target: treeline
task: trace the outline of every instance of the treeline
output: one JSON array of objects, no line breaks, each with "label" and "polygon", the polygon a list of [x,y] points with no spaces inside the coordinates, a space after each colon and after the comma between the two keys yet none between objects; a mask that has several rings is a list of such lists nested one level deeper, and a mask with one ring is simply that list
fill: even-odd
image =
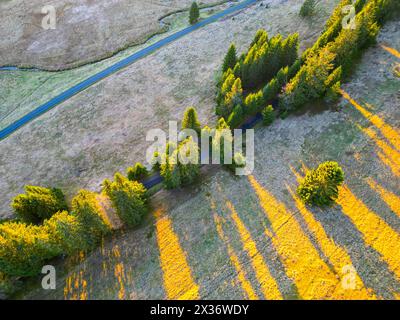
[{"label": "treeline", "polygon": [[[98,194],[85,190],[80,190],[72,200],[69,209],[61,190],[34,186],[26,186],[25,193],[19,195],[14,198],[11,205],[18,219],[0,223],[0,272],[1,276],[22,277],[37,275],[47,260],[57,257],[74,254],[80,251],[86,251],[95,247],[103,237],[111,233],[112,227],[103,208],[98,201]],[[102,195],[108,196],[114,209],[119,217],[126,225],[133,226],[139,223],[147,211],[146,200],[146,189],[142,184],[136,181],[131,181],[117,172],[113,181],[106,180],[103,182]]]},{"label": "treeline", "polygon": [[342,79],[350,74],[354,66],[354,63],[360,56],[365,49],[375,43],[378,32],[383,23],[393,14],[399,12],[400,2],[396,0],[358,0],[355,4],[356,15],[354,23],[349,25],[349,28],[342,28],[343,20],[342,8],[347,5],[351,4],[352,0],[343,0],[336,9],[326,25],[324,32],[311,49],[307,50],[302,56],[303,64],[296,76],[289,82],[280,98],[279,107],[285,112],[289,112],[296,109],[313,100],[325,97],[329,99],[336,99]]},{"label": "treeline", "polygon": [[[222,68],[222,75],[217,87],[217,101],[216,114],[225,119],[230,127],[237,127],[248,116],[256,113],[262,111],[273,98],[277,95],[289,76],[297,71],[296,69],[300,64],[296,62],[298,55],[298,47],[299,43],[298,34],[294,34],[290,35],[285,39],[280,35],[269,38],[266,30],[259,30],[256,34],[247,52],[243,54],[238,58],[234,44],[231,45],[225,57]],[[288,68],[294,64],[294,67]]]}]

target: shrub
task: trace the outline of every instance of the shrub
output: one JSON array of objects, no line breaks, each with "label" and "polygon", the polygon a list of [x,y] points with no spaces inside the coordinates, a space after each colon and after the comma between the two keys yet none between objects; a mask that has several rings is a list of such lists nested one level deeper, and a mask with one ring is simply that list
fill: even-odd
[{"label": "shrub", "polygon": [[269,105],[263,109],[262,112],[263,124],[266,126],[271,125],[274,120],[274,110],[272,106],[273,105]]},{"label": "shrub", "polygon": [[228,118],[227,122],[230,128],[237,128],[244,120],[244,115],[242,106],[239,104],[237,104],[234,108],[232,112]]},{"label": "shrub", "polygon": [[244,110],[246,115],[250,115],[255,114],[260,111],[265,103],[262,90],[258,91],[259,92],[249,94],[246,98],[244,103],[245,107]]},{"label": "shrub", "polygon": [[315,169],[307,172],[306,176],[301,182],[297,190],[297,192],[300,197],[305,203],[313,205],[322,206],[330,205],[338,198],[338,187],[344,182],[344,174],[342,169],[337,162],[324,162]]},{"label": "shrub", "polygon": [[300,10],[300,16],[305,17],[306,17],[310,16],[314,14],[316,5],[316,1],[314,0],[305,0]]},{"label": "shrub", "polygon": [[25,186],[25,194],[20,194],[14,198],[11,205],[19,219],[28,223],[39,223],[46,219],[50,218],[56,212],[68,209],[64,196],[61,190],[54,188],[51,189],[37,186]]},{"label": "shrub", "polygon": [[197,113],[194,107],[188,107],[185,111],[182,122],[182,129],[191,129],[195,130],[199,135],[201,131],[201,125],[198,119]]},{"label": "shrub", "polygon": [[72,210],[71,215],[75,216],[84,229],[84,233],[85,239],[89,246],[90,247],[97,243],[104,235],[108,234],[111,230],[111,226],[106,217],[103,209],[98,202],[95,193],[85,190],[80,190],[77,195],[73,198],[72,203]]},{"label": "shrub", "polygon": [[10,276],[32,276],[39,273],[46,260],[54,257],[60,254],[60,248],[54,245],[50,239],[47,230],[41,226],[30,225],[20,222],[11,222],[0,224],[0,272]]},{"label": "shrub", "polygon": [[200,16],[200,14],[198,6],[196,2],[193,2],[190,9],[189,14],[189,21],[191,25],[195,24],[198,20]]},{"label": "shrub", "polygon": [[229,68],[234,69],[237,62],[236,49],[234,44],[232,43],[228,50],[228,51],[224,59],[222,68],[222,72],[226,72]]},{"label": "shrub", "polygon": [[140,222],[147,211],[145,200],[145,195],[146,189],[141,183],[134,181],[130,181],[119,173],[116,173],[114,177],[114,181],[105,180],[103,183],[103,192],[108,195],[120,219],[129,226],[134,226],[140,223]]},{"label": "shrub", "polygon": [[127,170],[127,176],[129,180],[134,181],[139,181],[147,177],[148,175],[148,170],[139,162],[137,162],[134,167],[129,167]]}]

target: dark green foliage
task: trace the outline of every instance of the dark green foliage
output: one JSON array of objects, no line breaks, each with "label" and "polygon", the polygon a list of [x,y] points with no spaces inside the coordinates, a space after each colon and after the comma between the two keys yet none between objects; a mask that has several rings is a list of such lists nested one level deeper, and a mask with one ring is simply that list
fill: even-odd
[{"label": "dark green foliage", "polygon": [[224,59],[222,68],[222,72],[226,72],[229,68],[234,69],[237,62],[236,51],[235,45],[232,43],[228,50],[228,51]]},{"label": "dark green foliage", "polygon": [[259,91],[248,95],[245,100],[244,105],[244,115],[253,115],[260,111],[264,105],[265,103],[262,90]]},{"label": "dark green foliage", "polygon": [[232,112],[228,118],[227,123],[231,128],[236,128],[242,123],[244,119],[244,115],[242,106],[239,104],[235,106]]},{"label": "dark green foliage", "polygon": [[276,98],[281,89],[280,83],[278,82],[276,78],[273,78],[263,89],[263,94],[264,100],[265,102],[269,102]]},{"label": "dark green foliage", "polygon": [[116,173],[114,177],[114,181],[105,180],[103,183],[103,192],[109,196],[116,211],[121,220],[129,226],[133,226],[138,225],[147,211],[145,200],[145,195],[146,189],[141,183],[134,181],[130,181],[119,173]]},{"label": "dark green foliage", "polygon": [[84,235],[85,241],[88,245],[88,247],[94,246],[103,236],[107,234],[111,231],[111,227],[107,220],[102,208],[98,202],[97,198],[95,193],[85,190],[80,190],[77,195],[73,198],[72,203],[72,210],[71,215],[75,216],[84,229]]},{"label": "dark green foliage", "polygon": [[39,223],[46,219],[51,217],[56,212],[68,209],[64,196],[61,190],[54,188],[51,189],[37,186],[25,186],[25,194],[20,194],[14,198],[11,205],[19,219],[28,223]]},{"label": "dark green foliage", "polygon": [[148,170],[139,162],[137,162],[134,167],[129,167],[127,170],[127,176],[129,180],[134,181],[138,181],[142,180],[148,176]]},{"label": "dark green foliage", "polygon": [[191,25],[195,24],[198,20],[200,16],[199,8],[196,2],[193,2],[190,9],[189,14],[189,21]]},{"label": "dark green foliage", "polygon": [[307,172],[306,176],[301,182],[297,190],[297,192],[300,197],[305,203],[318,206],[325,206],[330,205],[338,198],[338,187],[344,182],[344,174],[342,169],[337,162],[328,161],[321,164],[315,169]]},{"label": "dark green foliage", "polygon": [[313,15],[315,12],[315,8],[317,3],[316,0],[305,0],[300,10],[300,16],[305,17],[307,17]]},{"label": "dark green foliage", "polygon": [[269,105],[263,109],[262,112],[263,124],[266,126],[271,125],[275,118],[274,115],[274,110],[272,106],[273,105]]},{"label": "dark green foliage", "polygon": [[183,117],[182,124],[182,129],[191,129],[195,130],[199,135],[201,131],[201,125],[198,119],[198,116],[196,111],[194,107],[188,107],[185,112]]}]

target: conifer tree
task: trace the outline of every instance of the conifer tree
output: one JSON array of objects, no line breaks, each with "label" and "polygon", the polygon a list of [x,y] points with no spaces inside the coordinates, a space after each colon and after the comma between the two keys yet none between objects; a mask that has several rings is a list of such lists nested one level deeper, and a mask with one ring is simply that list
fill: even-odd
[{"label": "conifer tree", "polygon": [[236,50],[235,45],[232,43],[228,50],[228,51],[224,59],[222,70],[224,72],[225,72],[230,68],[233,70],[235,67],[237,61]]},{"label": "conifer tree", "polygon": [[199,135],[201,131],[201,125],[198,119],[197,113],[194,107],[188,107],[185,112],[184,115],[182,122],[182,129],[191,129],[195,130]]},{"label": "conifer tree", "polygon": [[200,14],[198,6],[196,2],[193,2],[190,9],[189,16],[189,21],[191,25],[195,24],[198,20],[200,16]]}]

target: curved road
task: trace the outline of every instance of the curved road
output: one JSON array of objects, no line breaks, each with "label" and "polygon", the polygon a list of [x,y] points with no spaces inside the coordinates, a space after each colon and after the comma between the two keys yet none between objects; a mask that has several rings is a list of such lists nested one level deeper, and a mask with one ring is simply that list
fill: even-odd
[{"label": "curved road", "polygon": [[206,25],[216,21],[221,18],[244,8],[260,0],[245,0],[245,1],[224,10],[197,23],[173,34],[143,49],[120,61],[100,72],[94,75],[74,86],[53,98],[49,101],[35,109],[0,131],[0,140],[3,139],[30,121],[36,118],[63,102],[108,76],[122,69],[162,47]]}]

